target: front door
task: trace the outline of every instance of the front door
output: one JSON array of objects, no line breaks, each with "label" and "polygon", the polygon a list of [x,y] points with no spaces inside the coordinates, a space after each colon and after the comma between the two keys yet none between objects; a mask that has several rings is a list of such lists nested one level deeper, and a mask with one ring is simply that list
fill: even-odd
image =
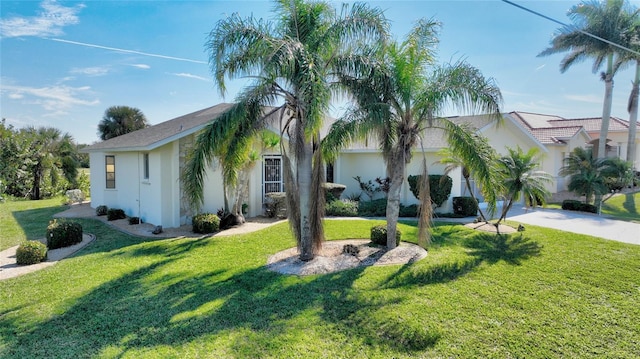
[{"label": "front door", "polygon": [[267,193],[276,192],[283,192],[284,190],[283,178],[282,159],[280,155],[269,155],[263,157],[263,202]]}]

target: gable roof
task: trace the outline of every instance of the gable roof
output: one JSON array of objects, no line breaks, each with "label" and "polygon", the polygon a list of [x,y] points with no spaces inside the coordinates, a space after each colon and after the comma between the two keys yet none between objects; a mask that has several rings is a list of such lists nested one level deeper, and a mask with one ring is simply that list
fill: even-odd
[{"label": "gable roof", "polygon": [[149,151],[186,136],[194,133],[205,127],[205,125],[231,107],[234,104],[223,103],[182,116],[142,129],[85,147],[82,152],[95,152],[110,151],[114,152],[133,151]]},{"label": "gable roof", "polygon": [[[514,111],[508,114],[541,143],[547,145],[556,144],[561,145],[566,144],[568,140],[575,137],[581,132],[585,132],[586,137],[590,138],[584,125],[583,119],[568,120],[558,116]],[[592,122],[597,123],[598,129],[602,120],[598,118],[594,118]]]}]

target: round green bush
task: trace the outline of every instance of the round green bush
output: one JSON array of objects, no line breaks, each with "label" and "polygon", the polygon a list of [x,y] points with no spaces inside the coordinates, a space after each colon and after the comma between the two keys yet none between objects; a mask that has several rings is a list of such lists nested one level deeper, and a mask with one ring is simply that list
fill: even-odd
[{"label": "round green bush", "polygon": [[125,212],[121,209],[111,208],[107,210],[107,220],[110,221],[122,219],[126,219],[127,218]]},{"label": "round green bush", "polygon": [[193,232],[198,233],[206,234],[215,232],[219,230],[220,222],[220,218],[216,214],[208,213],[203,213],[194,216],[192,220]]},{"label": "round green bush", "polygon": [[[387,246],[387,230],[386,225],[376,225],[371,228],[371,234],[370,238],[373,243],[378,245]],[[396,246],[398,246],[400,242],[401,238],[401,231],[396,228]]]},{"label": "round green bush", "polygon": [[50,249],[60,248],[70,246],[82,242],[83,232],[82,226],[79,223],[65,220],[52,220],[47,228],[46,236],[47,238],[47,247]]},{"label": "round green bush", "polygon": [[346,199],[344,200],[335,200],[326,204],[325,213],[326,216],[335,216],[350,217],[354,217],[358,215],[358,202]]},{"label": "round green bush", "polygon": [[38,263],[46,260],[47,256],[47,247],[42,243],[38,241],[27,241],[21,244],[20,244],[16,251],[16,263],[19,265],[29,265]]},{"label": "round green bush", "polygon": [[96,215],[98,216],[102,216],[106,215],[108,211],[108,207],[105,205],[101,205],[97,207],[96,208]]}]

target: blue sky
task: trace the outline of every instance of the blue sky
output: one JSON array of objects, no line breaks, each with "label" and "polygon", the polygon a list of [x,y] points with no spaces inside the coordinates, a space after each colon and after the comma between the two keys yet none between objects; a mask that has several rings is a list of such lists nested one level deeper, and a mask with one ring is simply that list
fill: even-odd
[{"label": "blue sky", "polygon": [[[225,101],[232,102],[243,83],[233,83],[225,97],[220,96],[210,74],[204,45],[207,36],[218,20],[235,12],[270,19],[273,2],[267,1],[4,1],[0,2],[0,116],[16,127],[35,126],[52,126],[69,133],[80,143],[92,143],[98,140],[96,129],[106,109],[117,104],[140,108],[152,125]],[[504,96],[503,111],[521,111],[560,115],[568,118],[601,116],[604,84],[591,70],[591,63],[576,65],[563,74],[559,72],[560,55],[539,58],[535,56],[546,48],[559,25],[497,0],[457,1],[370,1],[372,5],[381,7],[392,23],[392,33],[401,40],[418,18],[433,18],[443,22],[438,53],[440,63],[464,59],[481,70],[483,74],[496,80]],[[627,119],[626,104],[631,85],[632,71],[628,69],[616,74],[612,115]],[[568,24],[566,11],[579,1],[531,1],[513,1]],[[330,115],[339,116],[341,107],[337,104]],[[640,1],[630,1],[633,6],[640,6]]]}]

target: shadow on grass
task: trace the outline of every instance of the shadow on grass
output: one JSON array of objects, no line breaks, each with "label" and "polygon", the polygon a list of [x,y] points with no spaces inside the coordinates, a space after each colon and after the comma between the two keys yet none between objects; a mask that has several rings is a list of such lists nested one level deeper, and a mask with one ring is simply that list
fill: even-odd
[{"label": "shadow on grass", "polygon": [[629,215],[635,216],[639,216],[639,214],[636,209],[635,194],[636,193],[628,193],[630,194],[625,194],[625,199],[623,203],[623,208],[627,210]]},{"label": "shadow on grass", "polygon": [[[186,241],[171,252],[166,252],[163,243],[152,243],[148,249],[133,250],[133,256],[144,264],[120,277],[103,283],[78,299],[61,313],[22,332],[20,318],[0,316],[0,326],[7,335],[0,356],[6,358],[49,357],[90,357],[104,355],[106,350],[112,358],[133,355],[132,351],[147,351],[157,347],[173,347],[172,353],[180,352],[182,345],[209,346],[206,350],[211,351],[219,347],[221,352],[211,352],[212,356],[253,357],[280,357],[292,354],[285,349],[304,346],[309,336],[323,338],[322,325],[329,326],[364,345],[403,352],[422,350],[434,345],[441,336],[439,331],[429,326],[407,323],[383,307],[394,304],[394,300],[381,300],[352,289],[354,281],[360,277],[365,268],[360,268],[322,276],[302,279],[278,274],[259,267],[242,271],[240,266],[219,266],[204,274],[182,269],[209,248],[203,248],[204,243],[210,245],[213,239],[198,241]],[[320,327],[316,328],[310,323],[320,320]],[[124,255],[121,251],[114,251],[113,256]]]},{"label": "shadow on grass", "polygon": [[[430,261],[430,256],[420,262],[405,265],[387,279],[384,287],[389,288],[397,288],[407,286],[421,286],[452,281],[470,272],[484,262],[492,264],[502,261],[514,265],[520,265],[523,260],[539,255],[542,247],[536,242],[519,234],[510,235],[489,233],[477,233],[460,226],[443,226],[439,232],[434,232],[431,249],[435,246],[440,248],[461,246],[470,250],[449,255],[443,258]],[[446,240],[453,235],[457,236],[455,240]]]},{"label": "shadow on grass", "polygon": [[521,234],[516,235],[492,234],[481,234],[467,241],[466,246],[473,249],[470,254],[481,259],[491,264],[495,263],[501,260],[514,265],[520,265],[522,260],[539,255],[542,247],[537,242],[525,237]]},{"label": "shadow on grass", "polygon": [[34,240],[44,238],[46,234],[46,229],[50,220],[52,220],[54,214],[64,210],[68,207],[61,204],[61,206],[48,207],[42,208],[17,211],[12,212],[14,219],[24,232],[28,240]]}]

